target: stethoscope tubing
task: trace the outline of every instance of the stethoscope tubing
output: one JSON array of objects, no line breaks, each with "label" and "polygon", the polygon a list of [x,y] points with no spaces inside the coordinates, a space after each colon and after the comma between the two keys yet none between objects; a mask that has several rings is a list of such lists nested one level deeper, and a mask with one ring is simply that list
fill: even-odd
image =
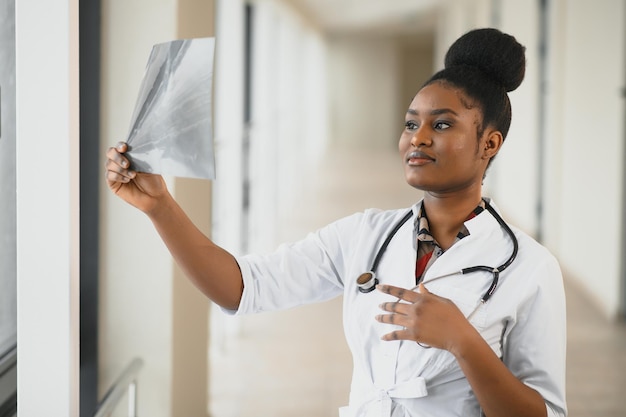
[{"label": "stethoscope tubing", "polygon": [[[474,272],[483,271],[491,273],[493,277],[491,285],[481,299],[481,303],[486,303],[494,293],[499,282],[500,274],[510,266],[517,257],[519,246],[516,236],[512,230],[487,200],[484,200],[486,209],[496,220],[505,231],[512,241],[513,249],[510,256],[504,263],[497,267],[478,265],[461,269],[460,271],[456,271],[429,279],[428,282],[454,275],[461,274],[465,275]],[[376,270],[388,246],[401,227],[412,217],[414,211],[410,210],[403,217],[392,229],[379,249],[374,259],[371,269],[360,277],[367,274],[371,274],[371,282],[364,285],[358,282],[357,283],[360,292],[366,293],[372,291],[378,282],[376,275]],[[417,286],[412,289],[417,289]]]},{"label": "stethoscope tubing", "polygon": [[413,214],[412,210],[408,211],[404,217],[398,222],[390,232],[383,243],[377,254],[371,267],[370,271],[375,273],[379,263],[387,248],[393,238],[402,226],[411,218]]}]

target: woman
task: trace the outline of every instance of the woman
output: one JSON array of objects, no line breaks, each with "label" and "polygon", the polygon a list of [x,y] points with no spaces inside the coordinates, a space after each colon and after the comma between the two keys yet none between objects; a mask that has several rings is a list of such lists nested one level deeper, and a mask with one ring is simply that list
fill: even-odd
[{"label": "woman", "polygon": [[[269,256],[249,255],[236,259],[199,232],[169,194],[161,177],[131,171],[124,144],[108,149],[107,182],[112,191],[148,215],[179,265],[204,294],[227,310],[240,314],[287,308],[343,295],[345,335],[355,360],[349,406],[340,410],[341,416],[492,416],[565,416],[565,312],[561,272],[555,258],[529,236],[500,222],[488,199],[482,197],[482,182],[488,167],[501,148],[511,123],[511,109],[507,92],[516,89],[524,79],[525,49],[512,37],[494,29],[478,29],[465,34],[450,47],[443,69],[426,82],[409,106],[399,148],[408,184],[425,192],[422,200],[409,210],[369,210],[334,222],[299,242],[283,246]],[[377,276],[378,291],[367,291],[355,282],[359,276]],[[463,275],[457,271],[476,265],[490,265]],[[375,268],[375,274],[361,274]],[[380,258],[373,268],[372,259]]]}]

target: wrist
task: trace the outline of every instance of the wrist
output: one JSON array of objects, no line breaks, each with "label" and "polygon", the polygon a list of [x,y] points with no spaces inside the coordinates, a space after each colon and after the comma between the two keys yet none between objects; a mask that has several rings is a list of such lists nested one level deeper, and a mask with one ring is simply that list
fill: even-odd
[{"label": "wrist", "polygon": [[166,191],[166,192],[158,196],[152,197],[151,204],[146,207],[143,211],[150,219],[157,222],[160,218],[167,217],[172,213],[176,204],[173,198],[170,193]]},{"label": "wrist", "polygon": [[451,339],[447,350],[458,360],[469,357],[479,343],[484,343],[482,337],[469,322],[461,330],[455,333],[455,337]]}]

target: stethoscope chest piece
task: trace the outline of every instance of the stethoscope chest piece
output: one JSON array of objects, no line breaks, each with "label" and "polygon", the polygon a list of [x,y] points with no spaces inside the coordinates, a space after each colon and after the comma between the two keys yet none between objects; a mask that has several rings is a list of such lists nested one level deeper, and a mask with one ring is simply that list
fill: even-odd
[{"label": "stethoscope chest piece", "polygon": [[378,284],[378,280],[374,272],[369,271],[362,274],[358,277],[356,282],[358,288],[361,293],[368,293],[374,290],[377,284]]}]

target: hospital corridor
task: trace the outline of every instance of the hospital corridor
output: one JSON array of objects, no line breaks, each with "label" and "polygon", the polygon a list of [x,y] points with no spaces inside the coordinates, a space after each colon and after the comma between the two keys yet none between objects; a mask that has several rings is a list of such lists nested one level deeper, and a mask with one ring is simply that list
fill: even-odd
[{"label": "hospital corridor", "polygon": [[[521,395],[493,395],[481,404],[488,410],[545,405],[508,372],[537,389],[557,416],[563,414],[565,390],[570,417],[626,417],[626,0],[4,0],[0,2],[0,417],[340,417],[419,409],[422,415],[478,414],[478,396],[468,395],[468,380],[447,351],[409,344],[379,343],[378,329],[399,316],[377,317],[379,304],[363,298],[355,279],[369,267],[387,282],[424,282],[448,296],[502,358],[482,356],[491,372],[474,372],[510,382],[496,386]],[[419,227],[419,246],[411,247],[393,236],[414,233],[403,213],[366,214],[362,223],[351,220],[335,224],[274,263],[242,255],[271,253],[282,244],[297,241],[334,221],[367,209],[408,209],[423,196],[407,182],[424,189],[451,191],[458,200],[439,199],[449,210],[433,210],[435,243],[425,227]],[[140,146],[117,146],[133,138],[140,126],[153,162],[169,161],[185,171],[160,172],[171,196],[181,208],[158,217],[154,205],[171,203],[166,193],[133,205],[145,195],[141,180],[126,169]],[[441,303],[425,313],[452,326],[431,326],[422,340],[484,348],[483,340],[464,338],[469,327],[452,305]],[[228,307],[271,312],[239,316],[223,311],[204,294],[218,271],[231,279],[221,299]],[[353,361],[343,329],[343,300],[349,305],[348,336],[364,378],[356,378],[348,410]],[[564,274],[567,323],[566,370],[558,359],[564,348],[562,300],[555,259]],[[480,215],[479,194],[491,198],[504,220]],[[297,303],[339,293],[346,297],[273,312],[281,302]],[[195,228],[236,258],[204,256],[214,248]],[[507,42],[455,43],[479,33]],[[509,223],[543,244],[553,257],[521,234],[514,238]],[[405,307],[385,302],[387,295],[372,291],[388,311]],[[459,59],[443,69],[452,44]],[[481,105],[497,116],[484,126]],[[273,273],[284,265],[297,265],[290,274]],[[433,154],[418,149],[417,139],[434,148]],[[238,267],[247,289],[240,299]],[[408,302],[424,299],[404,290]],[[477,272],[478,280],[464,280],[464,273]],[[487,307],[478,302],[495,291]],[[397,149],[402,136],[403,162]]]},{"label": "hospital corridor", "polygon": [[[351,357],[345,342],[341,320],[341,299],[285,311],[226,319],[238,323],[239,328],[232,334],[225,336],[216,335],[210,358],[210,408],[212,417],[328,417],[337,416],[337,408],[347,404],[352,366]],[[393,149],[331,149],[321,163],[317,175],[303,193],[301,205],[280,225],[282,241],[291,241],[335,219],[370,207],[397,208],[410,206],[419,195],[410,189],[402,180],[399,158]],[[583,292],[577,286],[566,279],[568,334],[567,367],[567,395],[570,417],[626,417],[626,324],[608,322]],[[373,162],[378,167],[374,170],[369,168]]]}]

